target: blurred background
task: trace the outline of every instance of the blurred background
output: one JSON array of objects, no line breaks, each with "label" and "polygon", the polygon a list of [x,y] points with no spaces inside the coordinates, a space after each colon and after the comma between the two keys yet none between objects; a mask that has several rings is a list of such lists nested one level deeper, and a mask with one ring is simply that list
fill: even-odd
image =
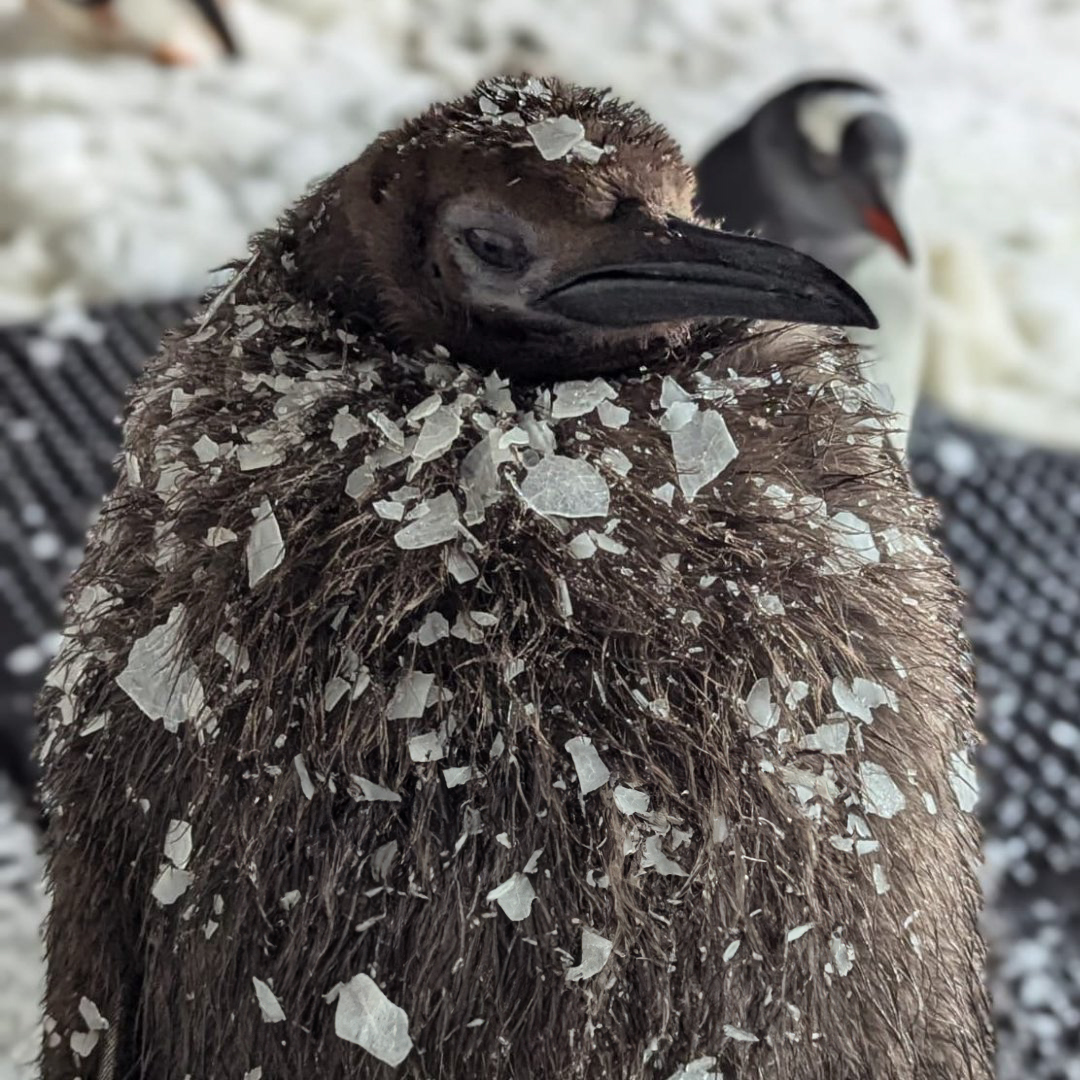
[{"label": "blurred background", "polygon": [[[737,138],[717,152],[731,167],[724,184],[757,189],[796,160],[807,176],[833,177],[832,152],[858,110],[888,117],[905,140],[884,187],[891,224],[864,212],[860,244],[829,246],[860,230],[835,209],[792,237],[863,288],[885,325],[871,346],[901,371],[893,396],[906,411],[919,401],[907,445],[914,483],[942,505],[942,534],[968,596],[984,733],[982,813],[988,836],[986,880],[1002,1080],[1080,1079],[1080,0],[381,0],[0,0],[0,1080],[32,1075],[40,959],[36,927],[43,912],[26,754],[30,709],[56,642],[57,603],[94,505],[110,483],[122,395],[164,328],[182,320],[219,267],[313,180],[358,154],[376,133],[487,75],[526,70],[608,87],[642,105],[675,134],[694,164],[773,95],[800,80],[829,76],[870,83],[885,95],[841,92],[799,107],[779,159],[763,167]],[[796,167],[755,219],[733,223],[778,233],[805,196]],[[871,140],[865,168],[882,163]]]}]

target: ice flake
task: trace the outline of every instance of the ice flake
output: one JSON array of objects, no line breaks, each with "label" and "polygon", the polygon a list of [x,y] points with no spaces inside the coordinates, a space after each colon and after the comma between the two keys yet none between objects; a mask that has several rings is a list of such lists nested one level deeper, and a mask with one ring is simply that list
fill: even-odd
[{"label": "ice flake", "polygon": [[301,892],[298,890],[291,890],[282,895],[279,902],[282,908],[286,911],[292,910],[301,900]]},{"label": "ice flake", "polygon": [[666,1080],[723,1080],[722,1074],[718,1071],[713,1071],[717,1058],[710,1056],[704,1056],[679,1068],[676,1072],[670,1075]]},{"label": "ice flake", "polygon": [[569,740],[564,746],[572,757],[582,795],[586,795],[606,784],[610,776],[610,770],[604,765],[590,739],[582,735]]},{"label": "ice flake", "polygon": [[650,800],[648,793],[638,791],[623,785],[619,785],[614,789],[613,796],[617,808],[623,813],[629,815],[647,813]]},{"label": "ice flake", "polygon": [[192,448],[197,458],[201,463],[206,464],[219,458],[221,448],[219,444],[204,434],[193,444]]},{"label": "ice flake", "polygon": [[236,453],[236,460],[242,472],[254,471],[282,463],[285,459],[285,454],[283,449],[268,443],[244,444],[238,447]]},{"label": "ice flake", "polygon": [[194,875],[185,870],[179,869],[171,865],[163,865],[160,870],[159,874],[152,887],[151,894],[162,906],[170,906],[183,895],[194,881]]},{"label": "ice flake", "polygon": [[361,433],[364,429],[363,423],[349,412],[348,406],[343,406],[337,412],[332,420],[330,439],[339,450],[344,450],[349,441]]},{"label": "ice flake", "polygon": [[730,962],[738,952],[742,942],[742,938],[737,938],[725,948],[721,958],[724,963]]},{"label": "ice flake", "polygon": [[885,869],[881,864],[874,863],[872,867],[872,877],[874,884],[877,895],[883,895],[889,891],[890,887]]},{"label": "ice flake", "polygon": [[450,629],[448,620],[440,612],[431,612],[426,616],[417,633],[416,640],[422,646],[430,646],[438,641],[449,637]]},{"label": "ice flake", "polygon": [[543,853],[544,848],[534,849],[522,871],[525,874],[533,874],[537,872],[540,857]]},{"label": "ice flake", "polygon": [[758,1037],[747,1031],[738,1027],[728,1024],[723,1024],[723,1031],[724,1035],[733,1040],[742,1042],[755,1043],[759,1041]]},{"label": "ice flake", "polygon": [[721,814],[715,814],[712,819],[712,839],[713,843],[718,845],[723,843],[727,838],[729,834],[729,826],[725,815]]},{"label": "ice flake", "polygon": [[880,555],[869,524],[852,512],[842,511],[833,515],[830,522],[837,545],[832,555],[824,557],[821,570],[822,574],[836,574],[854,571],[867,564],[877,564],[880,560]]},{"label": "ice flake", "polygon": [[296,755],[293,760],[294,768],[298,775],[300,780],[302,792],[306,799],[311,800],[314,794],[314,786],[302,755]]},{"label": "ice flake", "polygon": [[898,707],[897,698],[891,689],[866,679],[856,677],[849,686],[841,677],[835,677],[832,683],[832,693],[838,707],[844,712],[868,724],[873,722],[872,710],[884,704],[896,711]]},{"label": "ice flake", "polygon": [[916,533],[903,530],[893,525],[881,531],[880,538],[885,551],[890,557],[902,554],[915,554],[929,556],[933,554],[932,549],[922,537]]},{"label": "ice flake", "polygon": [[395,500],[386,499],[373,501],[372,508],[377,515],[386,520],[401,521],[404,517],[406,508],[404,504]]},{"label": "ice flake", "polygon": [[552,161],[565,157],[576,147],[585,141],[585,131],[581,122],[563,114],[557,117],[546,118],[526,126],[526,130],[545,161]]},{"label": "ice flake", "polygon": [[661,384],[660,405],[662,409],[667,409],[676,403],[693,401],[692,397],[672,376],[665,376]]},{"label": "ice flake", "polygon": [[463,785],[472,778],[472,766],[468,766],[444,769],[443,774],[446,785],[448,789]]},{"label": "ice flake", "polygon": [[906,807],[906,798],[882,765],[871,762],[860,762],[859,769],[863,792],[863,805],[866,812],[885,818],[891,818]]},{"label": "ice flake", "polygon": [[852,969],[854,961],[854,951],[852,947],[844,942],[839,938],[834,936],[830,940],[829,946],[836,972],[842,977],[846,976]]},{"label": "ice flake", "polygon": [[460,547],[456,546],[444,551],[444,561],[448,571],[458,584],[463,584],[475,579],[479,576],[479,569],[475,561]]},{"label": "ice flake", "polygon": [[653,497],[669,506],[673,505],[672,504],[675,492],[675,487],[670,483],[665,483],[651,490]]},{"label": "ice flake", "polygon": [[73,1053],[80,1057],[88,1057],[96,1047],[100,1037],[98,1031],[94,1030],[87,1032],[72,1032],[69,1039],[69,1043]]},{"label": "ice flake", "polygon": [[768,677],[757,679],[753,685],[745,701],[744,706],[750,721],[750,737],[759,737],[778,723],[780,713],[779,705],[772,700],[771,684]]},{"label": "ice flake", "polygon": [[924,792],[922,796],[925,808],[930,815],[936,815],[937,811],[937,804],[933,795],[928,792]]},{"label": "ice flake", "polygon": [[652,868],[662,875],[685,877],[689,876],[676,861],[669,858],[662,850],[661,844],[662,840],[661,836],[655,834],[648,837],[645,842],[645,848],[641,866],[643,870]]},{"label": "ice flake", "polygon": [[754,596],[755,605],[762,614],[773,616],[783,616],[786,612],[784,604],[776,594],[770,593],[759,594]]},{"label": "ice flake", "polygon": [[412,1050],[413,1044],[408,1032],[408,1017],[404,1010],[392,1003],[369,976],[361,973],[339,988],[335,1018],[335,1033],[339,1038],[360,1046],[374,1057],[393,1067],[399,1066]]},{"label": "ice flake", "polygon": [[103,1017],[95,1003],[84,995],[79,1002],[78,1011],[89,1030],[94,1031],[107,1030],[110,1026],[108,1020]]},{"label": "ice flake", "polygon": [[610,468],[619,475],[625,477],[629,472],[633,466],[629,458],[621,451],[613,447],[607,447],[602,451],[600,459],[603,464]]},{"label": "ice flake", "polygon": [[520,494],[527,506],[535,512],[546,515],[569,518],[602,517],[607,515],[609,508],[609,488],[601,474],[589,463],[581,459],[550,454],[530,469],[520,486]]},{"label": "ice flake", "polygon": [[327,713],[331,712],[350,690],[351,686],[350,682],[340,676],[335,675],[325,684],[323,696],[323,707]]},{"label": "ice flake", "polygon": [[362,777],[351,777],[359,787],[363,801],[377,801],[402,802],[401,796],[389,789],[374,783]]},{"label": "ice flake", "polygon": [[461,428],[460,410],[443,405],[424,420],[411,454],[412,458],[418,462],[427,462],[437,459],[449,449],[460,434]]},{"label": "ice flake", "polygon": [[555,400],[551,413],[552,419],[558,420],[584,416],[604,402],[616,398],[616,391],[604,378],[596,378],[589,381],[575,380],[554,384]]},{"label": "ice flake", "polygon": [[170,820],[166,833],[164,848],[164,855],[176,868],[182,870],[186,869],[192,853],[193,847],[190,822],[181,820]]},{"label": "ice flake", "polygon": [[445,733],[440,730],[417,735],[410,738],[408,744],[410,759],[415,762],[430,762],[444,759],[447,751]]},{"label": "ice flake", "polygon": [[516,922],[521,921],[528,917],[535,897],[535,892],[529,878],[520,872],[512,875],[508,880],[489,892],[486,898],[488,902],[497,902],[509,919]]},{"label": "ice flake", "polygon": [[253,587],[281,564],[284,558],[285,549],[280,528],[269,499],[264,496],[259,505],[252,513],[255,519],[246,548],[249,587]]},{"label": "ice flake", "polygon": [[712,410],[700,411],[683,427],[670,433],[670,437],[680,486],[687,500],[691,500],[718,476],[737,457],[737,450],[721,414]]},{"label": "ice flake", "polygon": [[263,1071],[260,1065],[243,1074],[242,1080],[262,1080],[263,1076]]},{"label": "ice flake", "polygon": [[365,463],[352,470],[346,479],[345,491],[348,496],[354,499],[359,500],[365,497],[375,485],[375,474],[372,465]]},{"label": "ice flake", "polygon": [[591,533],[587,531],[579,534],[572,539],[568,545],[568,550],[573,557],[580,560],[584,560],[592,557],[596,552],[597,546],[592,537]]},{"label": "ice flake", "polygon": [[215,548],[223,546],[238,540],[238,535],[230,529],[219,526],[213,526],[208,529],[205,539],[208,546]]},{"label": "ice flake", "polygon": [[204,691],[196,668],[184,660],[181,649],[185,610],[182,604],[172,608],[166,621],[135,641],[130,650],[127,664],[116,680],[117,684],[151,720],[161,719],[166,730],[175,733],[184,720],[197,718],[203,707]]},{"label": "ice flake", "polygon": [[668,434],[681,430],[697,416],[699,412],[698,406],[692,401],[676,401],[669,406],[660,418],[660,428]]},{"label": "ice flake", "polygon": [[850,724],[844,721],[819,726],[814,732],[806,734],[801,741],[801,748],[808,750],[816,750],[829,755],[842,755],[846,753],[848,739],[850,732]]},{"label": "ice flake", "polygon": [[265,1023],[277,1023],[286,1020],[284,1012],[275,994],[268,984],[256,977],[251,977],[262,1018]]},{"label": "ice flake", "polygon": [[400,548],[407,550],[421,549],[450,541],[459,535],[458,505],[452,492],[445,492],[419,505],[418,509],[425,507],[426,511],[394,535],[394,542]]},{"label": "ice flake", "polygon": [[396,449],[403,449],[405,444],[404,434],[395,422],[379,410],[374,410],[368,413],[368,418],[379,430],[384,436],[389,444]]},{"label": "ice flake", "polygon": [[581,964],[568,969],[566,973],[567,982],[581,981],[594,977],[604,968],[612,952],[613,943],[588,928],[583,928],[582,935]]},{"label": "ice flake", "polygon": [[609,401],[603,401],[597,407],[597,413],[602,425],[611,429],[620,429],[626,426],[630,418],[630,412],[626,408],[616,405]]},{"label": "ice flake", "polygon": [[816,925],[812,921],[795,927],[787,932],[785,940],[790,943],[798,940],[811,930]]},{"label": "ice flake", "polygon": [[377,881],[386,881],[399,848],[397,840],[392,840],[376,848],[372,855],[372,873]]},{"label": "ice flake", "polygon": [[979,797],[978,781],[976,772],[964,754],[953,752],[950,756],[950,771],[948,779],[951,788],[961,810],[969,813],[974,811]]},{"label": "ice flake", "polygon": [[388,720],[421,718],[425,710],[429,692],[434,682],[434,674],[413,671],[405,674],[399,679],[394,693],[387,707],[386,715]]}]

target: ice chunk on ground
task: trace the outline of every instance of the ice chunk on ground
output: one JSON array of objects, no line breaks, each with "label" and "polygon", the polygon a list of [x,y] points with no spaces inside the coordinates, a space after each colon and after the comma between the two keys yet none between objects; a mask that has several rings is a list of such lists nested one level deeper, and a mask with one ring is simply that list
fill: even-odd
[{"label": "ice chunk on ground", "polygon": [[389,720],[421,718],[425,710],[429,692],[434,682],[434,675],[429,673],[414,671],[405,674],[400,678],[387,708],[386,715]]}]

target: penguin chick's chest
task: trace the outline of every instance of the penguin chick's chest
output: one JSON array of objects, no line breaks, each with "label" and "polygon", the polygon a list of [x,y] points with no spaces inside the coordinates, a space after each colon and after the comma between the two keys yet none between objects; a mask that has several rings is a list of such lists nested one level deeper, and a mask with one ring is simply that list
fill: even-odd
[{"label": "penguin chick's chest", "polygon": [[[423,1075],[461,1077],[453,1062],[503,1062],[490,1075],[605,1075],[628,1075],[658,1053],[669,1071],[707,1053],[732,1064],[817,1055],[811,1036],[854,990],[865,995],[910,969],[872,1022],[882,1039],[923,1013],[924,979],[911,922],[935,906],[959,936],[974,908],[973,886],[920,878],[917,865],[929,841],[965,864],[976,843],[967,815],[962,656],[947,573],[924,539],[926,509],[886,472],[880,434],[848,359],[805,332],[727,348],[720,364],[702,346],[661,373],[564,383],[526,396],[434,353],[405,361],[332,327],[301,304],[265,300],[250,283],[152,365],[127,424],[126,469],[75,584],[68,648],[52,680],[57,704],[45,756],[72,837],[95,828],[86,808],[66,801],[91,783],[121,831],[115,859],[140,907],[138,936],[169,945],[152,951],[141,1015],[162,1054],[186,1068],[323,1061],[328,1071],[411,1052]],[[387,1044],[354,1046],[343,986],[364,975],[386,999]],[[153,986],[251,1028],[241,1045],[223,1027],[174,1024]],[[270,986],[291,1026],[262,1023],[253,977]],[[265,922],[260,936],[244,927],[254,909]]]}]

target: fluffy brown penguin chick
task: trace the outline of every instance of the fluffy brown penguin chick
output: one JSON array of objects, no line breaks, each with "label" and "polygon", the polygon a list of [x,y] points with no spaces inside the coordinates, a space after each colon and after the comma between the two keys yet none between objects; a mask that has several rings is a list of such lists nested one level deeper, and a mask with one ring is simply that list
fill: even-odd
[{"label": "fluffy brown penguin chick", "polygon": [[827,1080],[989,1078],[990,1040],[978,934],[970,673],[952,577],[927,532],[932,510],[908,490],[850,349],[838,333],[723,320],[727,316],[848,323],[869,319],[856,296],[805,256],[687,224],[691,177],[670,139],[643,115],[590,90],[524,79],[492,82],[385,137],[297,206],[189,329],[170,337],[137,386],[126,423],[123,465],[71,590],[66,639],[42,703],[52,893],[43,1080],[407,1077],[419,1080],[723,1077]]}]

